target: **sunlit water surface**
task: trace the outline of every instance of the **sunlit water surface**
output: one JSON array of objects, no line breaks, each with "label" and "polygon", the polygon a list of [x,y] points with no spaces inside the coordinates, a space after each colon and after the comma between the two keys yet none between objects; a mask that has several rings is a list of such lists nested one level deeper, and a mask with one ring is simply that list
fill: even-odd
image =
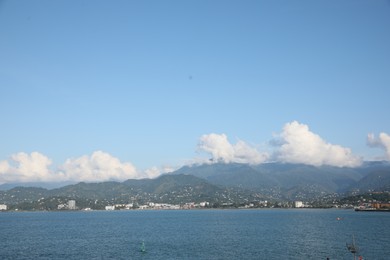
[{"label": "sunlit water surface", "polygon": [[[372,212],[356,212],[349,210],[296,209],[268,209],[264,210],[227,210],[145,211],[39,212],[0,212],[0,259],[327,259],[353,259],[353,255],[346,249],[346,242],[351,242],[353,235],[364,259],[390,259],[390,213]],[[143,241],[147,252],[139,250]]]}]

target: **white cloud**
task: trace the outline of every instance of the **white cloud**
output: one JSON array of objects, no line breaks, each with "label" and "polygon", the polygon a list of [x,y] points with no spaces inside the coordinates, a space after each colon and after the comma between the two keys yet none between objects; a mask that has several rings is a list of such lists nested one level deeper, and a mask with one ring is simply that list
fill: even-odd
[{"label": "white cloud", "polygon": [[45,181],[55,181],[62,178],[61,174],[52,174],[49,168],[52,162],[49,158],[42,154],[38,152],[33,152],[29,154],[22,152],[12,155],[9,161],[0,161],[0,182],[22,182]]},{"label": "white cloud", "polygon": [[127,162],[123,163],[118,159],[105,152],[99,151],[94,151],[91,156],[85,155],[75,159],[69,159],[55,171],[50,170],[51,160],[43,154],[36,152],[29,154],[23,152],[12,155],[9,160],[0,161],[0,183],[13,182],[44,182],[79,181],[96,182],[112,180],[121,181],[128,179],[139,178],[143,177],[132,164]]},{"label": "white cloud", "polygon": [[148,178],[153,178],[158,177],[162,173],[160,169],[159,168],[154,166],[155,167],[150,168],[146,170],[145,171],[145,177]]},{"label": "white cloud", "polygon": [[155,167],[152,167],[143,171],[143,177],[146,178],[150,178],[152,179],[157,177],[161,175],[162,174],[169,173],[174,171],[178,169],[178,167],[165,166],[159,167],[153,166]]},{"label": "white cloud", "polygon": [[212,133],[212,134],[205,135],[201,136],[198,147],[199,149],[209,153],[211,154],[213,159],[219,161],[221,160],[228,163],[232,161],[234,156],[234,149],[233,147],[228,140],[226,135],[224,134],[220,134],[222,135]]},{"label": "white cloud", "polygon": [[280,144],[274,155],[277,161],[293,163],[302,163],[316,166],[327,165],[342,167],[352,167],[359,166],[362,162],[361,158],[353,155],[350,149],[341,146],[328,143],[318,135],[310,131],[308,126],[295,121],[288,123],[284,126],[283,131],[279,136],[280,141],[274,142]]},{"label": "white cloud", "polygon": [[[38,152],[33,152],[29,154],[21,152],[13,155],[7,160],[0,161],[0,183],[11,182],[32,182],[79,181],[96,182],[112,180],[121,181],[128,179],[149,178],[154,178],[164,173],[170,172],[178,168],[166,167],[153,167],[143,171],[138,171],[130,162],[123,162],[109,154],[101,151],[96,151],[89,155],[84,155],[80,157],[68,159],[61,165],[54,170],[51,170],[52,161],[46,156]],[[318,166],[325,165],[354,167],[362,163],[361,158],[353,155],[350,149],[341,146],[328,143],[318,135],[310,131],[307,125],[295,121],[285,124],[282,132],[270,142],[276,147],[272,159],[282,162],[300,163]],[[270,156],[265,152],[260,152],[254,147],[241,140],[234,144],[230,143],[226,135],[211,133],[200,137],[198,147],[200,151],[211,154],[211,160],[195,158],[188,163],[191,164],[220,162],[229,163],[240,163],[259,164],[268,161]],[[367,136],[367,143],[371,146],[385,148],[387,159],[390,160],[390,136],[385,133],[380,133],[378,139],[372,133]]]},{"label": "white cloud", "polygon": [[10,167],[9,163],[6,161],[0,161],[0,174],[4,174],[9,171]]},{"label": "white cloud", "polygon": [[68,180],[83,181],[103,181],[114,180],[119,181],[129,179],[138,178],[140,177],[137,172],[135,167],[130,163],[123,163],[118,159],[114,157],[107,153],[100,151],[94,151],[91,156],[85,155],[75,159],[68,159],[60,168],[61,172],[65,175]]},{"label": "white cloud", "polygon": [[229,142],[227,136],[224,134],[217,134],[214,133],[210,134],[201,136],[198,147],[200,150],[211,154],[213,162],[218,162],[233,163],[231,162],[241,163],[258,164],[263,162],[267,160],[269,156],[265,153],[261,153],[255,148],[250,146],[243,141],[239,141],[234,145]]},{"label": "white cloud", "polygon": [[387,160],[390,160],[390,135],[387,134],[382,132],[383,133],[380,133],[378,138],[376,138],[374,134],[370,133],[367,137],[367,144],[372,147],[379,147],[384,149],[386,153],[386,156]]}]

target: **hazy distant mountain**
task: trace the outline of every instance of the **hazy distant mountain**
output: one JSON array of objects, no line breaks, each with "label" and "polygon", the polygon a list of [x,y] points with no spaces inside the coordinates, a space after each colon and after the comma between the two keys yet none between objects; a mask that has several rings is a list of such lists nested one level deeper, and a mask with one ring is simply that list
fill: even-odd
[{"label": "hazy distant mountain", "polygon": [[229,164],[221,163],[215,164],[205,164],[197,166],[186,166],[181,168],[171,174],[188,174],[203,178],[212,183],[217,185],[230,186],[237,186],[251,189],[255,189],[267,187],[277,185],[279,184],[277,180],[273,178],[273,176],[262,172],[251,166],[247,164],[243,164],[233,163]]},{"label": "hazy distant mountain", "polygon": [[4,190],[3,191],[11,189],[17,187],[33,187],[49,189],[53,189],[62,187],[68,185],[76,183],[74,182],[26,182],[24,183],[5,183],[0,185],[0,191]]},{"label": "hazy distant mountain", "polygon": [[371,171],[368,175],[364,177],[360,180],[354,185],[353,184],[352,188],[358,190],[362,192],[373,191],[383,191],[385,190],[390,191],[390,167],[386,169],[379,169]]},{"label": "hazy distant mountain", "polygon": [[222,185],[230,187],[239,187],[261,192],[270,196],[278,192],[281,197],[293,199],[299,194],[302,198],[309,197],[316,197],[331,193],[338,193],[361,187],[365,189],[373,189],[379,187],[379,183],[375,183],[370,176],[375,176],[374,172],[382,173],[382,178],[380,184],[384,187],[390,183],[387,177],[390,172],[390,164],[387,162],[366,162],[360,167],[355,168],[324,166],[317,167],[303,164],[275,163],[267,163],[253,166],[245,164],[225,164],[221,163],[215,164],[207,164],[195,166],[186,166],[171,174],[189,174],[203,178],[215,185]]}]

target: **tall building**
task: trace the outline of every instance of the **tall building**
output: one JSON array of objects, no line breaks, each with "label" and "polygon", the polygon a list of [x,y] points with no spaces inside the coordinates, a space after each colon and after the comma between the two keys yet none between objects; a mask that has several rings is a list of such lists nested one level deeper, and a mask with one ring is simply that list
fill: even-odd
[{"label": "tall building", "polygon": [[295,201],[295,208],[300,208],[304,207],[304,205],[302,201]]},{"label": "tall building", "polygon": [[74,200],[69,200],[68,203],[68,209],[71,210],[76,210],[76,201]]}]

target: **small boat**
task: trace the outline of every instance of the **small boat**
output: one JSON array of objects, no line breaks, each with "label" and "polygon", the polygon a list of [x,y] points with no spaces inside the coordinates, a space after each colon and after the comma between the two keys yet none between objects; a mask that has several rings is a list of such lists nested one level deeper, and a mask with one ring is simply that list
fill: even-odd
[{"label": "small boat", "polygon": [[[349,251],[353,254],[354,258],[354,260],[356,260],[356,254],[358,253],[359,249],[356,245],[355,242],[354,236],[352,236],[352,243],[350,244],[346,243],[346,246]],[[362,259],[361,255],[360,257],[359,255],[359,260]]]},{"label": "small boat", "polygon": [[145,253],[146,253],[146,249],[144,241],[142,241],[140,249],[140,252]]}]

